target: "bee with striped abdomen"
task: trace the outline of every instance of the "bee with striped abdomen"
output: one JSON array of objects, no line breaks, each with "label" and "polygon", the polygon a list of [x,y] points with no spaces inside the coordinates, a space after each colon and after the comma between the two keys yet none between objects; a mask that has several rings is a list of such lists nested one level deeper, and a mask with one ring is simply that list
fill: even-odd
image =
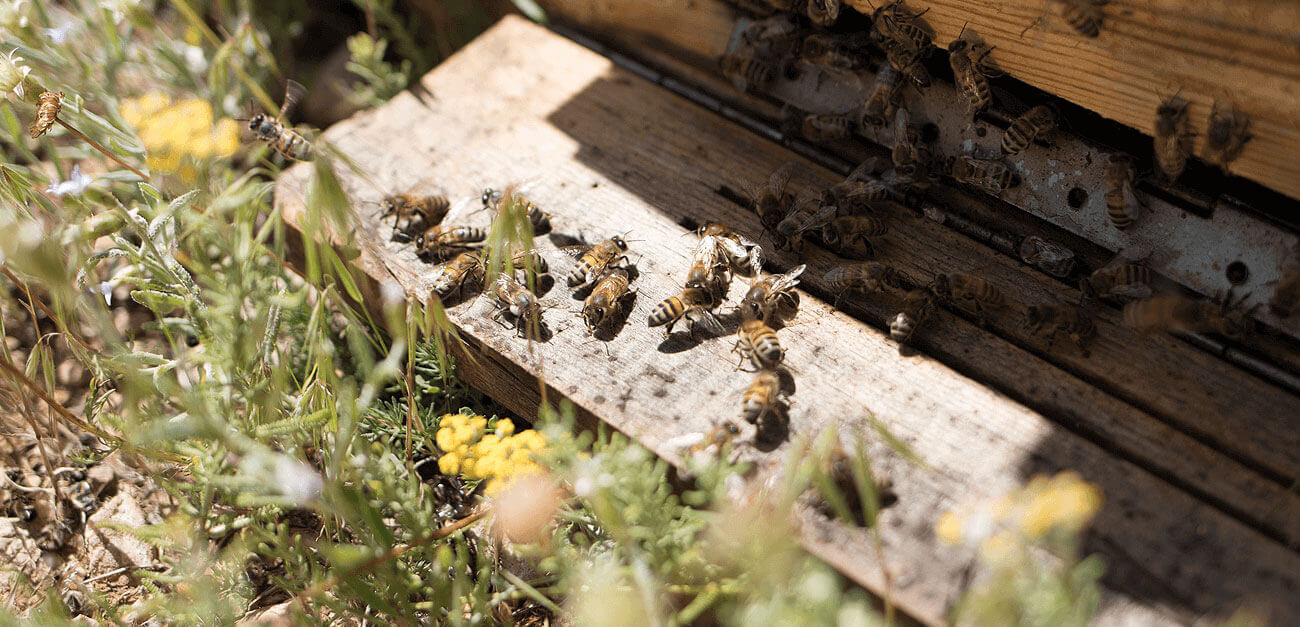
[{"label": "bee with striped abdomen", "polygon": [[1146,335],[1156,331],[1170,332],[1179,331],[1198,333],[1214,333],[1229,339],[1238,339],[1254,331],[1254,324],[1248,312],[1232,307],[1230,298],[1225,297],[1220,305],[1204,299],[1195,299],[1176,294],[1162,294],[1126,305],[1123,311],[1123,319],[1126,325]]},{"label": "bee with striped abdomen", "polygon": [[722,334],[723,327],[711,310],[717,306],[717,302],[707,290],[695,288],[684,288],[679,295],[673,296],[659,303],[652,311],[648,319],[648,326],[653,327],[667,325],[666,333],[671,334],[673,327],[681,320],[686,320],[691,336],[694,337],[696,326],[702,327],[712,335]]},{"label": "bee with striped abdomen", "polygon": [[720,301],[724,299],[731,280],[730,265],[723,257],[716,236],[705,236],[698,244],[693,255],[692,264],[688,270],[684,286],[688,288],[708,290],[715,300]]},{"label": "bee with striped abdomen", "polygon": [[872,240],[889,233],[888,224],[877,217],[852,215],[837,217],[831,220],[822,227],[821,238],[825,245],[842,255],[862,254],[872,258],[875,254],[875,247]]},{"label": "bee with striped abdomen", "polygon": [[902,102],[902,73],[889,64],[883,64],[878,71],[869,94],[863,106],[860,124],[878,128],[884,127],[892,117]]},{"label": "bee with striped abdomen", "polygon": [[776,368],[783,361],[784,351],[780,344],[775,331],[760,319],[751,319],[743,321],[738,331],[736,343],[732,351],[740,353],[742,361],[748,358],[758,370]]},{"label": "bee with striped abdomen", "polygon": [[458,298],[463,295],[465,288],[476,283],[481,288],[485,270],[484,260],[476,252],[464,252],[456,256],[443,267],[439,276],[435,279],[432,290],[441,300],[446,300],[454,294]]},{"label": "bee with striped abdomen", "polygon": [[1081,281],[1080,288],[1083,294],[1098,298],[1112,298],[1123,301],[1149,298],[1152,294],[1150,270],[1146,266],[1135,263],[1115,263],[1099,269]]},{"label": "bee with striped abdomen", "polygon": [[409,241],[420,233],[437,224],[445,217],[450,208],[450,200],[444,195],[423,195],[408,193],[386,196],[380,204],[381,218],[394,217],[394,224],[391,238],[395,241]]},{"label": "bee with striped abdomen", "polygon": [[1240,156],[1245,144],[1253,137],[1249,134],[1250,117],[1236,110],[1234,106],[1216,100],[1213,104],[1206,136],[1205,155],[1207,161],[1218,166],[1226,172],[1229,164]]},{"label": "bee with striped abdomen", "polygon": [[872,19],[875,36],[885,45],[895,45],[916,53],[927,55],[933,44],[933,38],[917,21],[928,9],[915,14],[902,6],[901,0],[895,0],[873,11]]},{"label": "bee with striped abdomen", "polygon": [[1076,263],[1076,256],[1073,250],[1058,243],[1049,241],[1037,235],[1030,235],[1022,240],[1018,250],[1022,260],[1055,277],[1064,278],[1072,272]]},{"label": "bee with striped abdomen", "polygon": [[733,84],[738,90],[745,91],[763,88],[772,83],[777,75],[777,67],[765,55],[753,50],[745,50],[724,54],[719,61],[721,71]]},{"label": "bee with striped abdomen", "polygon": [[492,318],[499,321],[506,313],[513,319],[513,324],[518,335],[523,336],[535,337],[535,333],[529,333],[530,330],[539,329],[541,308],[534,294],[510,274],[505,272],[498,274],[493,284],[492,295],[498,309]]},{"label": "bee with striped abdomen", "polygon": [[39,95],[35,118],[29,128],[30,137],[35,140],[45,134],[53,125],[57,119],[61,108],[61,103],[64,96],[63,92],[55,92],[46,90]]},{"label": "bee with striped abdomen", "polygon": [[1047,338],[1049,350],[1062,337],[1069,339],[1087,356],[1086,342],[1094,335],[1096,330],[1093,321],[1079,307],[1057,304],[1031,305],[1026,309],[1023,324],[1024,328],[1035,336]]},{"label": "bee with striped abdomen", "polygon": [[782,244],[781,248],[796,250],[801,249],[805,233],[822,227],[836,216],[837,208],[833,205],[824,204],[818,197],[805,197],[795,204],[792,210],[776,225],[776,232],[780,235]]},{"label": "bee with striped abdomen", "polygon": [[809,19],[813,24],[824,27],[832,25],[838,18],[841,8],[842,0],[806,0],[806,6],[805,11]]},{"label": "bee with striped abdomen", "polygon": [[302,161],[310,159],[312,150],[310,143],[296,132],[285,126],[282,122],[289,114],[305,93],[305,88],[295,81],[290,80],[286,85],[285,98],[279,113],[274,119],[262,112],[248,119],[248,127],[259,140],[266,142],[276,152],[288,159]]},{"label": "bee with striped abdomen", "polygon": [[958,89],[967,100],[968,110],[972,116],[988,107],[992,100],[992,91],[987,79],[991,76],[996,76],[1001,73],[994,69],[987,57],[994,48],[983,44],[973,43],[960,35],[949,46],[949,59]]},{"label": "bee with striped abdomen", "polygon": [[574,288],[586,285],[597,280],[610,268],[617,263],[628,261],[625,253],[629,250],[626,242],[621,236],[614,236],[589,247],[579,247],[586,249],[579,258],[577,264],[567,277],[569,287]]},{"label": "bee with striped abdomen", "polygon": [[897,287],[900,283],[900,275],[894,268],[881,262],[870,261],[863,263],[837,266],[828,271],[824,277],[830,290],[836,292],[837,301],[847,292],[852,291],[868,294],[879,292],[888,287]]},{"label": "bee with striped abdomen", "polygon": [[697,229],[697,234],[703,238],[713,237],[732,272],[744,276],[755,277],[761,272],[762,262],[762,250],[758,244],[727,226],[716,222],[708,222]]},{"label": "bee with striped abdomen", "polygon": [[1108,185],[1106,194],[1107,214],[1110,221],[1116,228],[1123,229],[1127,228],[1141,216],[1143,205],[1135,193],[1134,184],[1136,177],[1136,172],[1130,158],[1126,155],[1118,154],[1111,156],[1105,174],[1105,179]]},{"label": "bee with striped abdomen", "polygon": [[1053,129],[1056,124],[1056,114],[1048,105],[1037,105],[1016,119],[1005,131],[1001,143],[1001,150],[1004,154],[1011,155],[1018,154],[1027,148],[1033,140]]},{"label": "bee with striped abdomen", "polygon": [[990,282],[972,273],[957,272],[937,275],[931,288],[934,293],[960,309],[977,317],[981,325],[986,325],[990,314],[998,313],[1008,305],[1005,296]]},{"label": "bee with striped abdomen", "polygon": [[747,422],[756,426],[758,430],[756,438],[761,446],[778,444],[785,436],[788,431],[788,421],[789,403],[788,396],[783,388],[781,376],[774,370],[760,370],[745,391],[741,402],[741,417]]},{"label": "bee with striped abdomen", "polygon": [[627,270],[620,268],[614,268],[605,274],[596,284],[591,293],[585,300],[581,315],[589,334],[594,334],[597,329],[615,316],[628,296],[634,293],[630,288],[630,279]]},{"label": "bee with striped abdomen", "polygon": [[929,147],[922,142],[920,127],[910,122],[910,116],[905,109],[900,109],[896,115],[894,134],[894,145],[891,151],[891,159],[898,175],[915,179],[927,178],[932,155]]},{"label": "bee with striped abdomen", "polygon": [[443,225],[439,224],[428,228],[415,239],[415,246],[420,257],[427,260],[434,259],[442,259],[456,252],[461,252],[475,247],[485,240],[487,236],[486,230],[478,227],[459,225]]},{"label": "bee with striped abdomen", "polygon": [[747,319],[759,319],[771,324],[775,320],[789,320],[797,313],[800,297],[794,288],[798,285],[800,276],[807,267],[803,263],[783,274],[769,275],[754,280],[738,308],[742,316]]},{"label": "bee with striped abdomen", "polygon": [[856,54],[846,46],[841,38],[827,33],[811,33],[804,37],[799,47],[799,56],[807,63],[829,69],[846,71],[854,69],[860,65],[863,57]]},{"label": "bee with striped abdomen", "polygon": [[1155,161],[1159,169],[1170,182],[1175,181],[1182,173],[1193,150],[1194,134],[1189,125],[1188,103],[1176,94],[1162,102],[1157,111],[1153,140]]},{"label": "bee with striped abdomen", "polygon": [[497,215],[501,215],[508,206],[507,199],[511,200],[524,214],[532,227],[534,233],[544,233],[550,230],[550,215],[541,209],[534,203],[512,188],[508,188],[503,192],[489,188],[485,188],[480,198],[484,209],[492,209]]},{"label": "bee with striped abdomen", "polygon": [[890,320],[889,330],[891,338],[902,344],[909,342],[915,331],[931,314],[934,308],[934,295],[929,289],[920,288],[909,291],[904,297],[901,310],[895,317]]},{"label": "bee with striped abdomen", "polygon": [[800,128],[801,135],[810,141],[817,142],[825,142],[843,139],[850,137],[856,120],[852,114],[846,113],[830,113],[818,114],[812,113],[804,115]]},{"label": "bee with striped abdomen", "polygon": [[1109,0],[1050,0],[1053,11],[1079,34],[1091,38],[1095,38],[1099,36],[1103,20],[1103,13],[1101,7],[1109,2]]},{"label": "bee with striped abdomen", "polygon": [[509,260],[509,271],[523,273],[523,283],[535,285],[549,272],[549,265],[538,249],[517,250]]},{"label": "bee with striped abdomen", "polygon": [[951,159],[948,168],[949,173],[956,182],[972,185],[996,196],[1001,194],[1004,190],[1018,186],[1020,182],[1020,177],[1004,164],[996,161],[961,155]]},{"label": "bee with striped abdomen", "polygon": [[913,83],[919,89],[929,88],[932,83],[931,76],[923,61],[923,53],[898,44],[889,40],[885,45],[888,64]]}]

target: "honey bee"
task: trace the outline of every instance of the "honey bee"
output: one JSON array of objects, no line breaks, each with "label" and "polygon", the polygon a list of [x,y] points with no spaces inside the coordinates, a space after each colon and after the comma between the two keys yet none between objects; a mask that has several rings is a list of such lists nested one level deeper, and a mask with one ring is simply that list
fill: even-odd
[{"label": "honey bee", "polygon": [[1022,240],[1019,251],[1022,260],[1037,267],[1050,275],[1060,278],[1066,277],[1073,271],[1076,261],[1076,254],[1067,247],[1048,241],[1037,235],[1031,235]]},{"label": "honey bee", "polygon": [[648,326],[653,327],[667,325],[666,332],[670,334],[676,323],[684,319],[687,321],[692,338],[698,325],[713,335],[722,334],[723,327],[711,310],[716,306],[716,301],[707,290],[695,288],[684,288],[679,295],[668,298],[658,304],[652,311],[648,320]]},{"label": "honey bee", "polygon": [[891,41],[885,43],[888,64],[909,80],[918,88],[922,89],[930,87],[932,83],[930,75],[923,61],[923,56],[920,52],[898,44]]},{"label": "honey bee", "polygon": [[826,27],[834,23],[838,18],[842,4],[841,0],[807,0],[806,9],[806,14],[812,23],[819,26]]},{"label": "honey bee", "polygon": [[933,41],[933,37],[916,22],[928,9],[918,13],[912,13],[901,5],[901,0],[896,0],[880,7],[872,15],[873,27],[878,39],[883,42],[891,42],[910,51],[924,54],[928,53]]},{"label": "honey bee", "polygon": [[1134,263],[1118,263],[1099,269],[1081,281],[1080,288],[1084,294],[1100,298],[1115,298],[1121,300],[1145,299],[1152,295],[1150,271],[1146,266]]},{"label": "honey bee", "polygon": [[861,116],[862,124],[879,128],[884,127],[902,102],[902,74],[890,64],[883,64],[878,71],[870,93],[864,104]]},{"label": "honey bee", "polygon": [[843,113],[832,113],[828,114],[808,114],[804,116],[800,127],[802,136],[813,142],[825,142],[848,138],[851,134],[855,121],[854,116]]},{"label": "honey bee", "polygon": [[806,36],[801,43],[799,50],[800,57],[810,64],[841,70],[852,70],[860,64],[860,58],[847,49],[840,39],[832,35],[823,33],[813,33]]},{"label": "honey bee", "polygon": [[1156,164],[1170,182],[1175,181],[1185,169],[1187,161],[1193,150],[1194,136],[1188,121],[1188,103],[1175,94],[1158,106],[1154,132],[1154,153]]},{"label": "honey bee", "polygon": [[1048,105],[1037,105],[1016,119],[1005,131],[1001,143],[1001,149],[1004,154],[1011,155],[1018,154],[1027,148],[1034,139],[1054,128],[1056,124],[1056,114]]},{"label": "honey bee", "polygon": [[1030,305],[1025,312],[1024,326],[1032,335],[1048,338],[1049,348],[1063,336],[1067,338],[1087,354],[1085,342],[1095,334],[1094,322],[1077,307],[1056,304]]},{"label": "honey bee", "polygon": [[549,265],[546,260],[537,249],[518,250],[510,257],[508,270],[512,272],[523,273],[522,283],[537,287],[542,279],[549,271]]},{"label": "honey bee", "polygon": [[855,291],[867,294],[878,292],[887,287],[897,287],[900,282],[900,275],[894,268],[881,262],[870,261],[857,264],[838,266],[828,271],[824,277],[829,288],[837,293],[837,300],[846,292]]},{"label": "honey bee", "polygon": [[1282,267],[1281,276],[1278,280],[1271,297],[1269,304],[1270,310],[1276,315],[1284,318],[1289,317],[1300,310],[1300,258],[1293,258]]},{"label": "honey bee", "polygon": [[[867,518],[881,508],[897,501],[897,496],[893,491],[893,482],[888,476],[874,477],[868,464],[866,468],[867,477],[863,477],[869,485],[874,484],[872,492],[865,495],[859,490],[859,481],[853,460],[845,449],[837,444],[830,452],[826,460],[823,472],[839,494],[853,522],[860,527],[871,527],[875,521]],[[815,503],[817,509],[825,516],[834,517],[837,513],[824,494]],[[864,496],[870,500],[869,507],[864,507]]]},{"label": "honey bee", "polygon": [[697,229],[697,233],[702,239],[712,237],[720,252],[724,255],[732,272],[745,276],[757,276],[761,270],[762,264],[762,252],[758,244],[725,225],[714,222],[708,222]]},{"label": "honey bee", "polygon": [[951,159],[948,170],[951,176],[958,182],[972,185],[994,195],[1000,195],[1004,190],[1018,186],[1020,182],[1019,176],[1004,165],[996,161],[965,156],[958,156]]},{"label": "honey bee", "polygon": [[569,288],[578,287],[597,280],[608,269],[616,263],[627,260],[626,254],[628,247],[626,242],[621,236],[614,236],[591,247],[581,255],[576,266],[567,277]]},{"label": "honey bee", "polygon": [[724,75],[741,91],[764,88],[775,80],[777,73],[777,67],[764,56],[750,50],[740,52],[734,52],[723,55],[720,60],[720,68]]},{"label": "honey bee", "polygon": [[799,276],[806,270],[806,265],[800,264],[786,273],[777,275],[768,275],[754,280],[738,308],[745,319],[756,319],[771,323],[774,319],[787,320],[795,316],[801,298],[794,289],[799,284]]},{"label": "honey bee", "polygon": [[874,256],[874,246],[871,240],[887,233],[889,229],[887,223],[877,218],[869,216],[854,216],[835,217],[824,225],[821,231],[821,238],[826,245],[843,253],[858,245],[862,246],[868,256]]},{"label": "honey bee", "polygon": [[1109,0],[1051,0],[1052,7],[1056,14],[1079,34],[1091,38],[1095,38],[1099,36],[1103,20],[1103,15],[1101,7],[1109,2]]},{"label": "honey bee", "polygon": [[415,246],[419,255],[425,259],[442,259],[454,252],[461,251],[471,248],[486,239],[487,233],[483,228],[459,225],[439,225],[429,227],[415,239]]},{"label": "honey bee", "polygon": [[741,417],[746,421],[759,427],[756,437],[767,441],[778,440],[784,437],[788,423],[789,400],[783,388],[780,375],[772,370],[760,370],[744,393],[741,405]]},{"label": "honey bee", "polygon": [[1121,229],[1128,228],[1141,215],[1143,206],[1135,193],[1134,184],[1136,173],[1130,158],[1126,155],[1117,154],[1111,156],[1104,176],[1108,186],[1106,197],[1108,218],[1115,227]]},{"label": "honey bee", "polygon": [[613,318],[619,308],[627,296],[633,293],[629,288],[630,281],[628,272],[621,268],[614,268],[605,274],[596,284],[591,293],[586,299],[581,314],[589,334],[593,334],[601,325]]},{"label": "honey bee", "polygon": [[55,92],[46,90],[39,95],[36,116],[29,129],[31,139],[36,139],[48,132],[55,122],[61,109],[61,102],[65,95],[61,92]]},{"label": "honey bee", "polygon": [[385,197],[380,204],[382,218],[394,216],[393,232],[391,238],[395,241],[408,241],[425,230],[441,222],[450,209],[450,202],[447,197],[439,195],[423,195],[404,193]]},{"label": "honey bee", "polygon": [[897,174],[907,177],[918,178],[925,178],[931,158],[930,149],[922,143],[920,129],[917,125],[910,123],[909,117],[904,110],[899,110],[896,120],[894,136],[896,141],[890,155]]},{"label": "honey bee", "polygon": [[728,262],[721,257],[717,236],[705,236],[698,244],[693,256],[693,262],[688,272],[684,286],[688,288],[701,289],[706,289],[718,300],[724,298],[731,279]]},{"label": "honey bee", "polygon": [[776,231],[782,238],[783,248],[794,249],[801,247],[803,233],[822,227],[834,218],[837,212],[837,206],[822,203],[819,198],[807,197],[798,202],[789,214],[782,219],[776,226]]},{"label": "honey bee", "polygon": [[492,319],[499,321],[502,316],[508,314],[514,319],[514,326],[518,334],[522,337],[528,334],[529,329],[535,329],[534,324],[540,324],[540,315],[541,309],[537,300],[533,293],[509,273],[501,273],[495,278],[492,294],[498,308]]},{"label": "honey bee", "polygon": [[1230,339],[1238,339],[1253,331],[1254,325],[1247,312],[1230,308],[1228,298],[1220,306],[1203,299],[1194,299],[1175,294],[1166,294],[1127,304],[1124,309],[1123,317],[1125,324],[1145,335],[1157,331],[1183,331],[1197,333],[1214,333]]},{"label": "honey bee", "polygon": [[969,112],[973,115],[988,107],[992,100],[992,93],[987,79],[1000,73],[993,69],[987,58],[994,48],[981,44],[974,44],[960,36],[949,45],[949,59],[958,88],[967,101]]},{"label": "honey bee", "polygon": [[738,331],[737,340],[732,352],[740,352],[742,361],[747,358],[752,362],[757,369],[771,369],[777,367],[783,359],[784,351],[780,344],[775,331],[760,319],[750,319],[744,321]]},{"label": "honey bee", "polygon": [[955,306],[977,317],[982,325],[986,324],[988,315],[1001,310],[1007,306],[1005,296],[990,282],[971,273],[956,272],[937,276],[932,287],[934,293],[950,302]]},{"label": "honey bee", "polygon": [[794,163],[786,163],[770,174],[764,184],[759,190],[754,202],[755,211],[764,227],[769,231],[774,232],[778,223],[785,218],[790,209],[794,205],[795,197],[787,189],[794,167]]},{"label": "honey bee", "polygon": [[493,209],[500,215],[508,205],[503,201],[508,195],[524,213],[532,227],[534,233],[543,233],[550,230],[550,215],[542,210],[534,203],[511,189],[507,189],[505,193],[488,187],[482,192],[481,201],[485,209]]},{"label": "honey bee", "polygon": [[443,267],[441,273],[434,282],[432,290],[440,300],[446,300],[454,294],[459,298],[466,286],[472,283],[481,283],[484,277],[485,265],[483,259],[475,252],[464,252],[456,256]]},{"label": "honey bee", "polygon": [[701,440],[690,448],[690,452],[693,454],[699,453],[714,448],[720,450],[726,447],[740,432],[739,428],[733,421],[727,420],[720,424],[715,426],[706,433]]},{"label": "honey bee", "polygon": [[1213,105],[1206,137],[1205,155],[1207,161],[1217,165],[1226,172],[1229,164],[1239,157],[1245,145],[1252,137],[1249,133],[1250,119],[1246,114],[1238,112],[1232,104],[1224,104],[1216,100]]},{"label": "honey bee", "polygon": [[294,80],[287,83],[284,101],[279,113],[274,119],[260,112],[248,120],[248,127],[259,140],[267,142],[274,151],[291,160],[303,161],[310,159],[312,150],[309,142],[296,132],[283,125],[281,120],[287,117],[293,108],[305,93],[305,88]]},{"label": "honey bee", "polygon": [[929,289],[912,289],[904,296],[902,310],[889,322],[890,337],[901,344],[909,342],[915,331],[931,314],[934,308],[934,295]]}]

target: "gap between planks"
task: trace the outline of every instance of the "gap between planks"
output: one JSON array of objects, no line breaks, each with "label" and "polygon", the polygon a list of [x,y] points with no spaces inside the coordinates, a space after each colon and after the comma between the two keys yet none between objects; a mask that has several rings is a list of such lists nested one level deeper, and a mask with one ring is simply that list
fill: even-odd
[{"label": "gap between planks", "polygon": [[[512,19],[498,26],[423,81],[436,100],[419,101],[407,92],[381,110],[337,126],[325,136],[372,172],[375,180],[394,190],[430,176],[456,198],[474,194],[484,184],[499,185],[547,173],[532,196],[555,213],[558,229],[585,231],[589,238],[608,236],[609,224],[636,224],[644,257],[635,311],[607,357],[602,347],[586,345],[576,327],[537,347],[552,387],[579,405],[673,460],[663,443],[684,432],[706,430],[713,418],[734,416],[747,376],[729,376],[713,390],[689,389],[683,381],[712,381],[731,368],[728,337],[674,355],[657,352],[660,334],[641,325],[650,308],[673,289],[671,278],[684,271],[689,239],[678,237],[682,230],[651,207],[670,204],[680,211],[712,211],[718,202],[699,180],[681,180],[668,187],[645,164],[677,169],[723,160],[751,182],[789,155],[609,67],[608,62],[538,28]],[[926,621],[940,621],[971,555],[938,546],[930,530],[936,516],[956,498],[998,494],[1032,471],[1072,465],[1103,486],[1111,499],[1092,536],[1113,555],[1113,575],[1128,592],[1184,616],[1205,612],[1226,613],[1238,599],[1252,594],[1284,616],[1295,609],[1280,602],[1297,573],[1296,557],[1245,526],[1000,396],[926,358],[902,359],[880,334],[809,298],[801,317],[819,320],[782,331],[801,381],[793,420],[801,433],[853,422],[868,407],[940,470],[930,475],[885,458],[903,499],[882,519],[892,567],[901,573],[897,597],[905,609]],[[537,372],[526,345],[485,318],[489,305],[482,300],[452,308],[450,315],[462,332],[533,375]],[[380,248],[381,259],[366,261],[370,249],[363,247],[362,264],[389,266],[411,294],[426,294],[432,273],[405,249],[382,241],[380,226],[361,222],[354,234]],[[683,154],[649,140],[650,135],[683,130],[636,114],[649,106],[670,109],[689,130],[725,144]],[[291,224],[298,220],[306,167],[297,167],[282,179],[276,201]],[[862,535],[858,543],[838,547],[845,555],[873,563]],[[864,566],[847,573],[879,592],[878,574]],[[371,187],[343,175],[357,196],[376,194]],[[871,385],[844,385],[846,371]],[[629,147],[638,158],[620,161],[619,146]],[[633,110],[619,110],[620,98],[633,96]],[[399,133],[409,139],[397,145],[380,139]],[[835,360],[814,358],[814,350],[835,352]],[[561,292],[549,298],[578,305]],[[439,130],[412,135],[412,120],[415,127]],[[1143,576],[1139,563],[1159,574]]]}]

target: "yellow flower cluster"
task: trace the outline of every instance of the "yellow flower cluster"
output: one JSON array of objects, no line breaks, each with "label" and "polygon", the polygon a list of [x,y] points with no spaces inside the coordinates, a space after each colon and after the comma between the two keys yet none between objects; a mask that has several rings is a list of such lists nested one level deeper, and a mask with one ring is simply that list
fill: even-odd
[{"label": "yellow flower cluster", "polygon": [[207,101],[196,99],[187,99],[172,103],[166,95],[151,93],[141,97],[124,101],[119,110],[124,119],[137,129],[147,151],[147,163],[151,170],[178,174],[186,181],[196,180],[198,172],[195,161],[214,156],[223,157],[233,154],[239,146],[240,125],[232,119],[224,118],[214,124],[213,110]]},{"label": "yellow flower cluster", "polygon": [[536,456],[546,449],[546,439],[542,434],[532,430],[516,433],[513,423],[508,419],[498,419],[493,432],[486,432],[487,421],[485,417],[459,414],[447,414],[442,417],[435,441],[443,454],[438,461],[440,471],[446,474],[458,473],[472,479],[487,480],[486,493],[494,496],[519,477],[543,472],[543,468],[536,460]]},{"label": "yellow flower cluster", "polygon": [[1041,539],[1054,531],[1077,533],[1089,524],[1101,507],[1104,497],[1099,487],[1085,481],[1074,471],[1064,471],[1052,477],[1035,476],[1026,486],[994,502],[947,512],[941,517],[936,526],[937,537],[950,544],[966,543],[979,546],[986,559],[994,560],[1010,551],[1019,536],[1032,542]]}]

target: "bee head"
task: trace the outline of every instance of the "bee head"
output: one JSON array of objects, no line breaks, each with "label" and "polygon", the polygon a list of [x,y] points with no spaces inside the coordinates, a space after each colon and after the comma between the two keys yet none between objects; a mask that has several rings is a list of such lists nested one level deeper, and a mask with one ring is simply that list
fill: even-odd
[{"label": "bee head", "polygon": [[622,251],[627,251],[628,247],[627,242],[620,236],[614,235],[616,236],[611,237],[611,241]]},{"label": "bee head", "polygon": [[491,188],[486,188],[482,191],[481,200],[482,204],[486,207],[491,205],[499,197],[499,193]]},{"label": "bee head", "polygon": [[248,120],[249,129],[253,131],[257,131],[267,122],[267,116],[264,114],[258,113]]},{"label": "bee head", "polygon": [[381,216],[385,217],[396,213],[398,203],[395,197],[388,197],[380,202]]}]

